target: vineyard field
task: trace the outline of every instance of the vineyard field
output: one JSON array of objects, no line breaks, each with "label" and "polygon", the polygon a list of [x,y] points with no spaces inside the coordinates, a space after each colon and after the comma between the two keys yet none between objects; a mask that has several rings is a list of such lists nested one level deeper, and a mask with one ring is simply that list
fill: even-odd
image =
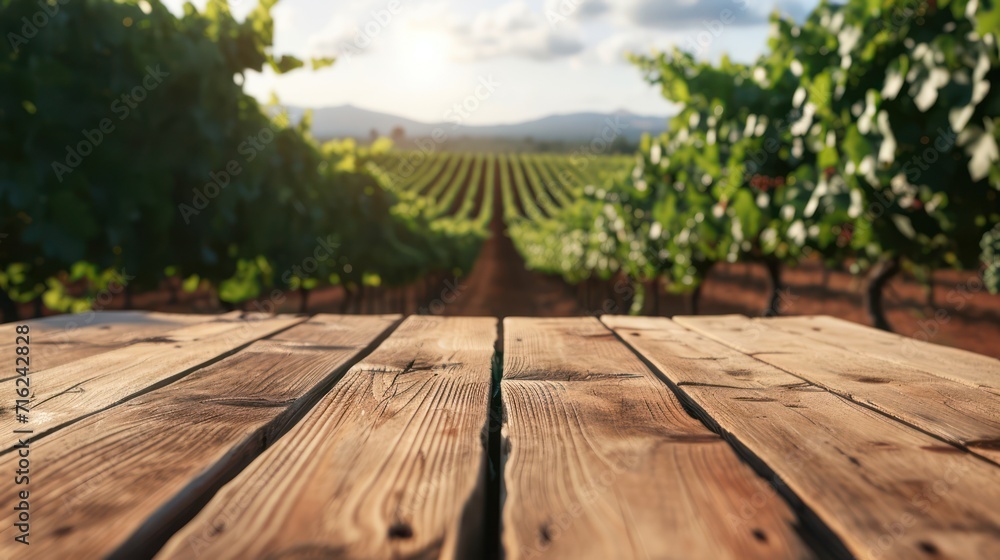
[{"label": "vineyard field", "polygon": [[[159,2],[69,3],[30,47],[12,52],[0,75],[15,86],[0,92],[4,126],[0,214],[0,308],[5,319],[145,305],[149,294],[167,293],[165,305],[206,310],[383,312],[504,315],[700,313],[719,309],[718,298],[755,287],[754,298],[734,297],[748,316],[799,313],[818,284],[823,299],[838,301],[829,278],[848,275],[850,309],[837,313],[885,330],[912,331],[917,320],[916,333],[945,329],[954,317],[972,321],[967,301],[990,318],[1000,283],[1000,63],[996,2],[905,3],[823,2],[797,16],[773,12],[766,45],[754,56],[708,60],[679,48],[626,57],[649,86],[657,89],[673,114],[654,136],[567,136],[555,143],[527,134],[516,143],[477,143],[460,136],[431,147],[399,125],[371,127],[368,136],[318,141],[311,110],[254,97],[235,76],[268,68],[276,74],[328,67],[334,58],[303,59],[274,53],[273,1],[236,16],[224,1],[174,13]],[[116,99],[108,84],[134,83],[137,75],[169,58],[178,72],[144,94],[142,107],[101,139],[100,148],[69,171],[50,172],[48,162],[58,163]],[[937,296],[941,274],[966,275],[970,279]],[[32,17],[31,4],[7,3],[10,22]],[[753,283],[726,280],[747,266],[761,275]],[[80,73],[97,52],[109,62]],[[900,318],[900,304],[923,299]],[[627,106],[604,127],[632,114]],[[252,158],[240,148],[257,139]]]},{"label": "vineyard field", "polygon": [[[476,250],[477,258],[470,270],[452,270],[434,274],[403,286],[365,286],[352,296],[340,287],[313,290],[307,302],[297,303],[294,293],[277,310],[293,311],[307,305],[310,310],[368,313],[426,313],[450,315],[529,315],[572,316],[630,311],[652,315],[691,314],[690,298],[670,291],[668,285],[649,283],[639,288],[610,261],[612,253],[602,262],[599,250],[588,253],[592,270],[605,270],[605,274],[563,277],[547,263],[546,248],[554,246],[551,239],[534,236],[539,226],[583,211],[585,224],[603,216],[592,214],[592,201],[615,180],[632,174],[635,158],[619,156],[580,158],[562,154],[458,153],[422,154],[391,151],[370,158],[391,189],[412,197],[436,217],[464,223],[484,241]],[[991,296],[963,286],[974,285],[975,279],[959,273],[941,274],[934,289],[938,302],[958,297],[978,310],[973,317],[961,312],[946,324],[926,321],[912,311],[924,307],[928,292],[914,281],[901,278],[892,284],[893,299],[888,312],[902,332],[922,336],[933,333],[938,340],[991,355],[997,354],[992,344],[1000,318],[1000,307]],[[787,311],[791,313],[823,313],[863,322],[859,279],[843,272],[827,272],[820,261],[810,261],[785,276],[791,299]],[[755,314],[764,301],[768,279],[765,269],[754,263],[722,264],[714,271],[704,291],[704,312]],[[172,311],[211,311],[217,308],[211,293],[201,290],[191,294],[170,295],[154,292],[135,295],[131,306]],[[563,264],[568,269],[583,267],[577,259]],[[255,300],[242,303],[244,309],[257,309]],[[125,306],[120,296],[107,309]],[[596,239],[591,248],[602,246]]]},{"label": "vineyard field", "polygon": [[[10,269],[8,277],[27,287],[7,290],[15,299],[5,304],[5,310],[14,309],[21,316],[41,315],[49,311],[83,310],[100,298],[106,301],[100,305],[210,311],[221,306],[228,309],[304,311],[315,309],[348,312],[425,312],[435,299],[433,291],[450,277],[452,284],[469,275],[476,260],[485,260],[494,243],[502,243],[506,268],[525,269],[524,261],[509,239],[508,227],[548,218],[571,207],[575,201],[614,174],[627,175],[635,159],[631,156],[493,153],[428,153],[359,148],[348,142],[332,142],[321,147],[322,155],[332,162],[351,161],[353,172],[370,176],[372,180],[357,186],[368,192],[383,190],[378,196],[395,201],[393,210],[365,204],[357,208],[375,216],[353,216],[349,207],[337,211],[359,223],[346,222],[359,234],[368,226],[373,236],[354,238],[337,261],[319,271],[305,271],[295,262],[277,272],[288,257],[272,258],[264,255],[239,259],[235,274],[216,268],[165,266],[157,286],[147,280],[116,290],[121,283],[115,272],[87,259],[58,270]],[[567,310],[562,314],[579,314],[575,301],[556,305]],[[386,231],[385,221],[399,222],[400,232]],[[43,279],[48,288],[31,287]],[[287,255],[288,251],[275,246],[278,254]],[[154,295],[166,291],[165,301]]]},{"label": "vineyard field", "polygon": [[484,224],[488,222],[492,211],[492,190],[497,187],[501,188],[504,220],[544,218],[548,217],[569,206],[589,188],[595,189],[616,174],[620,176],[630,172],[635,159],[631,156],[576,156],[560,154],[487,154],[453,153],[426,154],[401,152],[392,152],[374,159],[374,164],[380,167],[395,189],[422,197],[436,216],[449,216]]},{"label": "vineyard field", "polygon": [[608,558],[833,559],[1000,559],[1000,406],[1000,0],[816,0],[739,3],[530,1],[309,2],[305,0],[0,0],[9,47],[0,60],[0,317],[8,356],[8,502],[7,557],[156,558],[481,558],[489,560]]}]

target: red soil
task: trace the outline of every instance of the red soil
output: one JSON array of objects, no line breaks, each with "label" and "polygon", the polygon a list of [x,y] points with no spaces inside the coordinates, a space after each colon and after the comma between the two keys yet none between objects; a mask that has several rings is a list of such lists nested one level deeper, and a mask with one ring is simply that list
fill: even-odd
[{"label": "red soil", "polygon": [[[885,301],[887,317],[895,332],[929,342],[957,347],[1000,358],[1000,296],[991,295],[984,290],[979,276],[976,272],[941,271],[934,274],[933,297],[930,301],[924,288],[911,278],[900,276],[893,279],[886,290]],[[862,283],[860,278],[843,272],[830,272],[827,288],[823,284],[822,264],[813,261],[785,271],[784,280],[788,289],[781,311],[782,315],[829,315],[868,325],[862,305]],[[736,264],[720,267],[704,286],[702,310],[706,314],[738,313],[757,315],[765,306],[766,278],[763,266]]]},{"label": "red soil", "polygon": [[568,316],[581,315],[583,311],[566,285],[561,280],[526,270],[523,260],[508,236],[502,214],[503,204],[499,178],[496,176],[494,194],[494,210],[491,222],[491,238],[485,242],[471,273],[459,284],[458,297],[451,303],[442,308],[442,314],[466,316]]}]

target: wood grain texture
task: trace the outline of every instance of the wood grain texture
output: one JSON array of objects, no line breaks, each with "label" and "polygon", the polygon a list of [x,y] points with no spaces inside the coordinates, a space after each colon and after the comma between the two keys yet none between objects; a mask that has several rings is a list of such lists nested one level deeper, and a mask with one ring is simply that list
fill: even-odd
[{"label": "wood grain texture", "polygon": [[1000,396],[1000,360],[961,349],[934,344],[913,338],[868,327],[829,316],[774,317],[766,322],[769,326],[812,339],[817,339],[842,348],[924,371],[948,379],[983,389]]},{"label": "wood grain texture", "polygon": [[[190,509],[249,462],[328,389],[332,381],[399,319],[395,317],[361,316],[350,317],[320,316],[269,339],[260,341],[223,360],[195,372],[181,380],[76,423],[31,446],[31,548],[15,543],[11,524],[0,526],[0,558],[22,557],[28,551],[32,558],[99,558],[113,553],[120,558],[149,557],[191,514]],[[0,488],[2,503],[14,503],[15,485],[7,484]],[[11,453],[0,460],[4,472],[14,472],[16,455]]]},{"label": "wood grain texture", "polygon": [[[202,315],[173,314],[139,311],[109,311],[56,316],[0,325],[0,355],[12,355],[15,344],[15,326],[25,324],[30,327],[30,352],[33,374],[80,359],[124,347],[144,339],[157,338],[179,328],[213,320],[213,315]],[[3,372],[0,382],[15,378]]]},{"label": "wood grain texture", "polygon": [[755,321],[742,316],[717,317],[678,317],[674,320],[682,325],[842,396],[875,409],[1000,464],[1000,400],[996,395],[903,365],[845,349],[822,341],[798,336],[769,326],[766,320]]},{"label": "wood grain texture", "polygon": [[[33,429],[35,440],[67,423],[75,421],[167,383],[259,339],[304,321],[305,317],[246,314],[242,316],[222,316],[210,321],[178,329],[154,340],[139,342],[112,352],[95,355],[43,371],[31,379],[33,396],[28,426],[16,423],[13,401],[0,402],[0,431],[11,433],[14,429],[27,427]],[[17,379],[0,383],[0,394],[14,395]],[[3,452],[9,452],[13,447],[5,447]]]},{"label": "wood grain texture", "polygon": [[[657,379],[626,346],[595,318],[553,319],[507,318],[504,322],[504,374],[501,387],[504,409],[503,542],[506,558],[800,558],[812,555],[794,531],[795,516],[767,482],[755,474],[720,436],[686,413],[670,389]],[[759,503],[751,520],[734,522],[734,514]]]},{"label": "wood grain texture", "polygon": [[411,316],[377,350],[349,371],[302,421],[215,496],[205,509],[169,542],[158,557],[187,559],[197,555],[212,558],[469,558],[480,555],[474,548],[481,544],[487,457],[483,438],[487,423],[492,359],[497,324],[495,319]]},{"label": "wood grain texture", "polygon": [[[601,318],[673,383],[698,412],[761,461],[859,558],[888,559],[955,559],[1000,557],[1000,483],[1000,469],[962,450],[755,359],[663,318],[606,317]],[[752,508],[739,516],[756,515]]]}]

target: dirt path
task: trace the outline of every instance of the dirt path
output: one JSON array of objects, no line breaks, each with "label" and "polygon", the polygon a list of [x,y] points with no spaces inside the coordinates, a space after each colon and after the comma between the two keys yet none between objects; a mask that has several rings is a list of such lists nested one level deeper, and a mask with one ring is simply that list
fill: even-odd
[{"label": "dirt path", "polygon": [[[567,286],[559,280],[526,270],[523,260],[508,236],[503,217],[503,202],[498,175],[495,179],[493,211],[490,227],[491,237],[485,242],[471,273],[459,283],[458,297],[444,307],[442,314],[457,316],[549,316],[554,317],[583,315],[584,311],[578,304]],[[494,173],[499,173],[495,166]]]}]

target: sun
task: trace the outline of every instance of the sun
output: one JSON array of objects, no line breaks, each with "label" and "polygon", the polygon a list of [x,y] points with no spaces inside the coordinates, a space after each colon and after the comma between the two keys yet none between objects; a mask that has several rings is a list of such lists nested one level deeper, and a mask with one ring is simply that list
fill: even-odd
[{"label": "sun", "polygon": [[413,33],[411,38],[405,44],[405,54],[399,58],[404,65],[403,71],[410,79],[420,82],[427,82],[434,81],[445,70],[449,59],[450,43],[447,37],[438,33],[423,31]]}]

